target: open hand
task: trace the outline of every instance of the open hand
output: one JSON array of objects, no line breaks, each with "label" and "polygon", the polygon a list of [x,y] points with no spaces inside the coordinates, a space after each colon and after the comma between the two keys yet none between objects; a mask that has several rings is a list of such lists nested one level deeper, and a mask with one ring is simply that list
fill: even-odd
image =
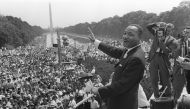
[{"label": "open hand", "polygon": [[93,87],[91,91],[93,91],[91,92],[97,95],[98,93],[98,87]]},{"label": "open hand", "polygon": [[89,80],[89,81],[85,83],[85,87],[84,90],[86,92],[90,92],[92,90],[93,86],[93,84],[91,80]]}]

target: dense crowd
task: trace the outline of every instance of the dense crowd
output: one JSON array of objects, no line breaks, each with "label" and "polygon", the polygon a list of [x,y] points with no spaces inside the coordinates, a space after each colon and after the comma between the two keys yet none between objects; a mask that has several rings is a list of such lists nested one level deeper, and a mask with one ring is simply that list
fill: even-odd
[{"label": "dense crowd", "polygon": [[[87,57],[92,57],[98,60],[104,60],[110,63],[115,63],[117,60],[107,56],[96,49],[93,45],[89,45],[86,51],[81,50],[84,48],[74,48],[71,46],[64,47],[62,51],[62,62],[60,65],[57,60],[56,48],[50,48],[46,49],[33,46],[19,47],[15,49],[11,50],[7,50],[6,48],[2,48],[0,52],[0,109],[8,108],[9,109],[36,109],[34,108],[42,109],[46,108],[55,109],[66,109],[72,107],[77,103],[91,94],[85,88],[85,83],[91,78],[92,83],[96,86],[102,86],[101,79],[99,75],[95,74],[95,69],[86,69],[80,62]],[[92,106],[99,109],[101,102],[98,100],[93,98],[85,102],[89,104],[79,106],[78,109],[86,109],[85,106]],[[120,44],[119,41],[108,41],[107,43],[116,46],[121,46],[121,42]],[[145,42],[141,43],[147,51],[149,44]],[[89,76],[85,76],[87,73],[93,74]]]}]

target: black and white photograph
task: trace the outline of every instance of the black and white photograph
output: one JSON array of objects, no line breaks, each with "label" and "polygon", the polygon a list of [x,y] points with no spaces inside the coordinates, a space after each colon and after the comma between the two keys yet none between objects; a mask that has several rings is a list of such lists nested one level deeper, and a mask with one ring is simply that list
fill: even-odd
[{"label": "black and white photograph", "polygon": [[0,0],[0,109],[190,109],[190,13],[190,0]]}]

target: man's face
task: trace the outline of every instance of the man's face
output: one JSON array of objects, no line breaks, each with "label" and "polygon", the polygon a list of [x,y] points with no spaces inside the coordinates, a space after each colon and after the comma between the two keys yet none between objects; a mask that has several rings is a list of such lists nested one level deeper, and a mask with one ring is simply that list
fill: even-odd
[{"label": "man's face", "polygon": [[190,29],[186,29],[183,31],[183,35],[188,37],[189,39],[190,37]]},{"label": "man's face", "polygon": [[166,35],[171,35],[173,31],[173,29],[171,28],[167,28]]},{"label": "man's face", "polygon": [[138,34],[138,28],[134,26],[128,26],[125,30],[123,36],[123,46],[127,48],[130,48],[135,46],[138,45],[140,40]]}]

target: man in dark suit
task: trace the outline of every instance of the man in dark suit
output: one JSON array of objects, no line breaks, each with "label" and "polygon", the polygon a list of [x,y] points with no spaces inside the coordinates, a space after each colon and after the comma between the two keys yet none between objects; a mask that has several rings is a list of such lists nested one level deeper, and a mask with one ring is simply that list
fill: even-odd
[{"label": "man in dark suit", "polygon": [[185,41],[187,42],[185,42],[186,48],[185,46],[186,51],[185,49],[186,53],[184,55],[186,56],[186,60],[188,61],[180,63],[180,65],[181,65],[184,70],[185,68],[184,74],[185,72],[186,84],[187,93],[190,94],[190,50],[189,45],[190,31],[190,26],[188,26],[184,29],[183,33],[183,37],[184,35],[186,37]]},{"label": "man in dark suit", "polygon": [[123,35],[123,44],[124,48],[117,48],[106,44],[96,39],[93,35],[89,37],[90,41],[94,43],[98,48],[98,49],[111,56],[115,58],[120,59],[118,63],[115,66],[115,72],[113,76],[111,84],[103,87],[98,88],[93,86],[92,91],[93,93],[99,95],[102,99],[106,99],[107,101],[107,105],[108,109],[137,109],[138,107],[138,92],[139,84],[141,80],[143,77],[145,66],[145,56],[140,44],[140,39],[142,35],[142,29],[139,25],[133,24],[134,25],[129,25],[125,30],[124,34]]},{"label": "man in dark suit", "polygon": [[169,53],[173,52],[172,51],[168,46],[169,45],[171,45],[175,39],[172,35],[171,37],[172,30],[174,27],[172,23],[167,24],[164,22],[159,22],[157,23],[152,23],[147,26],[148,31],[154,36],[153,39],[153,43],[150,50],[148,60],[150,63],[149,69],[150,71],[150,76],[153,89],[154,95],[155,98],[159,98],[160,96],[158,85],[158,81],[160,81],[160,82],[163,87],[163,89],[166,89],[164,96],[169,97],[172,95],[171,90],[171,84],[169,78],[170,78],[170,74],[169,69],[170,71]]}]

